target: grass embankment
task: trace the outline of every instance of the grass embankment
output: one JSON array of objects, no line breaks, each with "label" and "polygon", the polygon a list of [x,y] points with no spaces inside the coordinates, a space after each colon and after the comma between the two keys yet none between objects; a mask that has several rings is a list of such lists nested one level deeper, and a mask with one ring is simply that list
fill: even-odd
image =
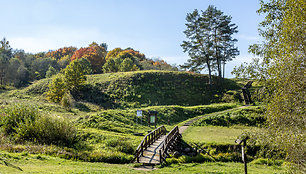
[{"label": "grass embankment", "polygon": [[228,104],[217,104],[194,106],[187,107],[183,106],[155,106],[135,109],[115,110],[106,110],[98,112],[81,117],[78,118],[77,122],[80,126],[87,127],[95,128],[99,129],[125,133],[132,133],[136,131],[143,131],[149,128],[145,126],[136,125],[136,110],[142,110],[144,116],[143,121],[143,125],[147,125],[147,115],[148,111],[153,110],[158,112],[157,123],[159,125],[166,124],[170,123],[170,125],[176,124],[184,120],[200,115],[207,114],[237,107],[237,104],[228,103]]},{"label": "grass embankment", "polygon": [[[106,110],[98,112],[84,113],[76,109],[71,110],[69,109],[65,110],[60,105],[53,105],[47,108],[45,104],[32,106],[27,104],[19,106],[16,113],[13,108],[16,108],[15,104],[8,101],[3,109],[11,112],[1,111],[6,114],[1,116],[4,119],[9,119],[0,127],[3,130],[11,125],[10,118],[21,117],[26,119],[19,119],[19,123],[14,125],[13,131],[5,131],[0,134],[1,141],[0,144],[0,149],[12,152],[26,152],[36,154],[46,154],[61,157],[67,159],[71,159],[94,162],[125,163],[130,162],[133,157],[133,153],[143,137],[134,135],[134,133],[142,133],[146,134],[148,130],[155,129],[147,126],[145,117],[143,126],[136,124],[136,109],[116,110]],[[181,121],[194,116],[218,111],[236,107],[236,104],[213,104],[209,105],[187,107],[179,106],[156,106],[143,108],[139,108],[144,111],[144,116],[150,110],[155,110],[159,112],[158,125],[166,123],[170,120],[170,124],[174,124]],[[65,137],[73,136],[73,144],[66,145],[66,141],[62,141],[57,144],[56,134],[51,138],[53,128],[51,124],[44,126],[46,129],[39,129],[40,123],[49,123],[44,121],[44,117],[57,120],[58,116],[50,115],[50,110],[61,111],[62,116],[68,113],[76,113],[76,115],[72,114],[68,117],[71,121],[70,127],[75,127],[78,134],[68,134],[62,131]],[[41,113],[30,122],[26,121],[27,116],[21,115],[31,107],[34,107],[35,113]],[[35,104],[41,104],[39,102]]]},{"label": "grass embankment", "polygon": [[237,108],[230,110],[232,111],[222,112],[224,111],[208,114],[204,116],[197,116],[202,118],[194,122],[191,127],[188,128],[184,134],[184,139],[189,142],[194,142],[203,144],[205,141],[205,144],[235,144],[234,142],[241,133],[259,131],[261,126],[265,123],[265,117],[263,116],[264,110],[262,107],[254,106],[247,106],[249,107]]},{"label": "grass embankment", "polygon": [[[86,103],[90,103],[102,108],[122,108],[141,107],[167,105],[193,106],[220,102],[223,96],[226,95],[226,100],[235,98],[234,93],[226,94],[224,93],[229,90],[236,90],[241,88],[235,81],[226,79],[220,79],[217,77],[213,77],[213,85],[211,88],[208,84],[208,76],[206,75],[183,72],[161,71],[137,71],[135,72],[128,72],[112,73],[92,75],[87,76],[87,83],[79,93],[74,95],[74,97],[77,101],[81,101],[79,108],[83,107],[84,110],[89,109]],[[16,96],[20,98],[30,98],[34,96],[40,98],[44,98],[45,93],[48,89],[48,85],[51,79],[44,79],[34,83],[23,90],[12,92],[9,96]]]},{"label": "grass embankment", "polygon": [[[197,116],[202,118],[196,121],[190,126],[187,129],[183,134],[183,140],[191,144],[195,143],[201,146],[209,155],[204,155],[202,154],[195,157],[187,157],[175,159],[169,159],[169,162],[174,162],[174,163],[182,161],[185,162],[224,161],[222,162],[230,161],[241,161],[241,147],[234,142],[241,134],[246,133],[250,134],[252,132],[260,131],[261,127],[264,123],[265,119],[263,115],[264,110],[260,107],[250,106],[249,107],[239,108],[233,109],[227,112],[218,112],[206,115],[207,116]],[[266,158],[266,156],[260,152],[261,146],[256,145],[256,141],[253,136],[251,141],[249,139],[247,151],[249,161],[262,157]]]}]

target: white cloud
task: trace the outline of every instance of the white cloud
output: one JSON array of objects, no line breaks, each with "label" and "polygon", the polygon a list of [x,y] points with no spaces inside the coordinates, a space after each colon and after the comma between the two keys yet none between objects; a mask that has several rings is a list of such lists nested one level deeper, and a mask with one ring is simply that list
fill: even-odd
[{"label": "white cloud", "polygon": [[160,59],[165,60],[167,63],[172,64],[181,65],[187,62],[188,61],[186,60],[190,58],[186,56],[166,56],[162,57],[158,56],[150,56],[153,57],[160,57]]}]

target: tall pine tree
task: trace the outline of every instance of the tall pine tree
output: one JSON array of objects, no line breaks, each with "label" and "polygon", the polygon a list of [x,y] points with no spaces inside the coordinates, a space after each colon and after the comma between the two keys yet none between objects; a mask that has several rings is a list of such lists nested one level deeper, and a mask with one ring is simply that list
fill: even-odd
[{"label": "tall pine tree", "polygon": [[230,61],[234,58],[239,54],[237,47],[235,47],[235,43],[238,40],[231,38],[233,34],[238,32],[236,25],[231,23],[231,16],[224,15],[223,12],[210,5],[205,11],[198,12],[198,10],[194,10],[192,13],[188,13],[186,19],[187,23],[186,24],[187,28],[184,32],[188,40],[183,42],[181,45],[184,51],[184,52],[188,52],[190,59],[186,60],[189,61],[180,67],[185,68],[198,72],[206,68],[208,69],[209,77],[209,84],[211,84],[211,75],[212,71],[216,70],[221,78],[222,76],[222,63],[223,65],[223,78],[224,76],[224,67],[226,62]]}]

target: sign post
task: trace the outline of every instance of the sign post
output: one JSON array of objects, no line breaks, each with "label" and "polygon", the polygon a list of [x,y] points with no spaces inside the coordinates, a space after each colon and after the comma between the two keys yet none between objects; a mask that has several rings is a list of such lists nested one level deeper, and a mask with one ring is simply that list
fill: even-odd
[{"label": "sign post", "polygon": [[148,120],[148,125],[151,126],[149,125],[154,124],[154,125],[156,129],[157,117],[157,113],[159,112],[155,111],[149,111]]},{"label": "sign post", "polygon": [[136,121],[136,123],[138,123],[138,119],[140,116],[141,122],[141,126],[142,124],[142,111],[141,110],[137,110]]},{"label": "sign post", "polygon": [[234,141],[237,143],[240,145],[241,145],[242,155],[242,160],[244,163],[244,168],[245,174],[247,174],[247,157],[245,152],[246,144],[246,140],[250,139],[249,138],[247,135],[246,137],[237,139]]}]

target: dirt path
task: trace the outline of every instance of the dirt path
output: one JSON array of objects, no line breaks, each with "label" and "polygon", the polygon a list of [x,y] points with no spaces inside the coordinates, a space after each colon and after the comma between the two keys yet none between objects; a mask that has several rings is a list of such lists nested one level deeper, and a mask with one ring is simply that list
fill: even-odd
[{"label": "dirt path", "polygon": [[182,134],[191,124],[200,119],[213,114],[217,114],[231,111],[233,110],[243,108],[248,106],[241,106],[241,107],[229,109],[221,111],[208,114],[196,117],[186,122],[183,126],[179,127],[179,133],[181,133]]}]

